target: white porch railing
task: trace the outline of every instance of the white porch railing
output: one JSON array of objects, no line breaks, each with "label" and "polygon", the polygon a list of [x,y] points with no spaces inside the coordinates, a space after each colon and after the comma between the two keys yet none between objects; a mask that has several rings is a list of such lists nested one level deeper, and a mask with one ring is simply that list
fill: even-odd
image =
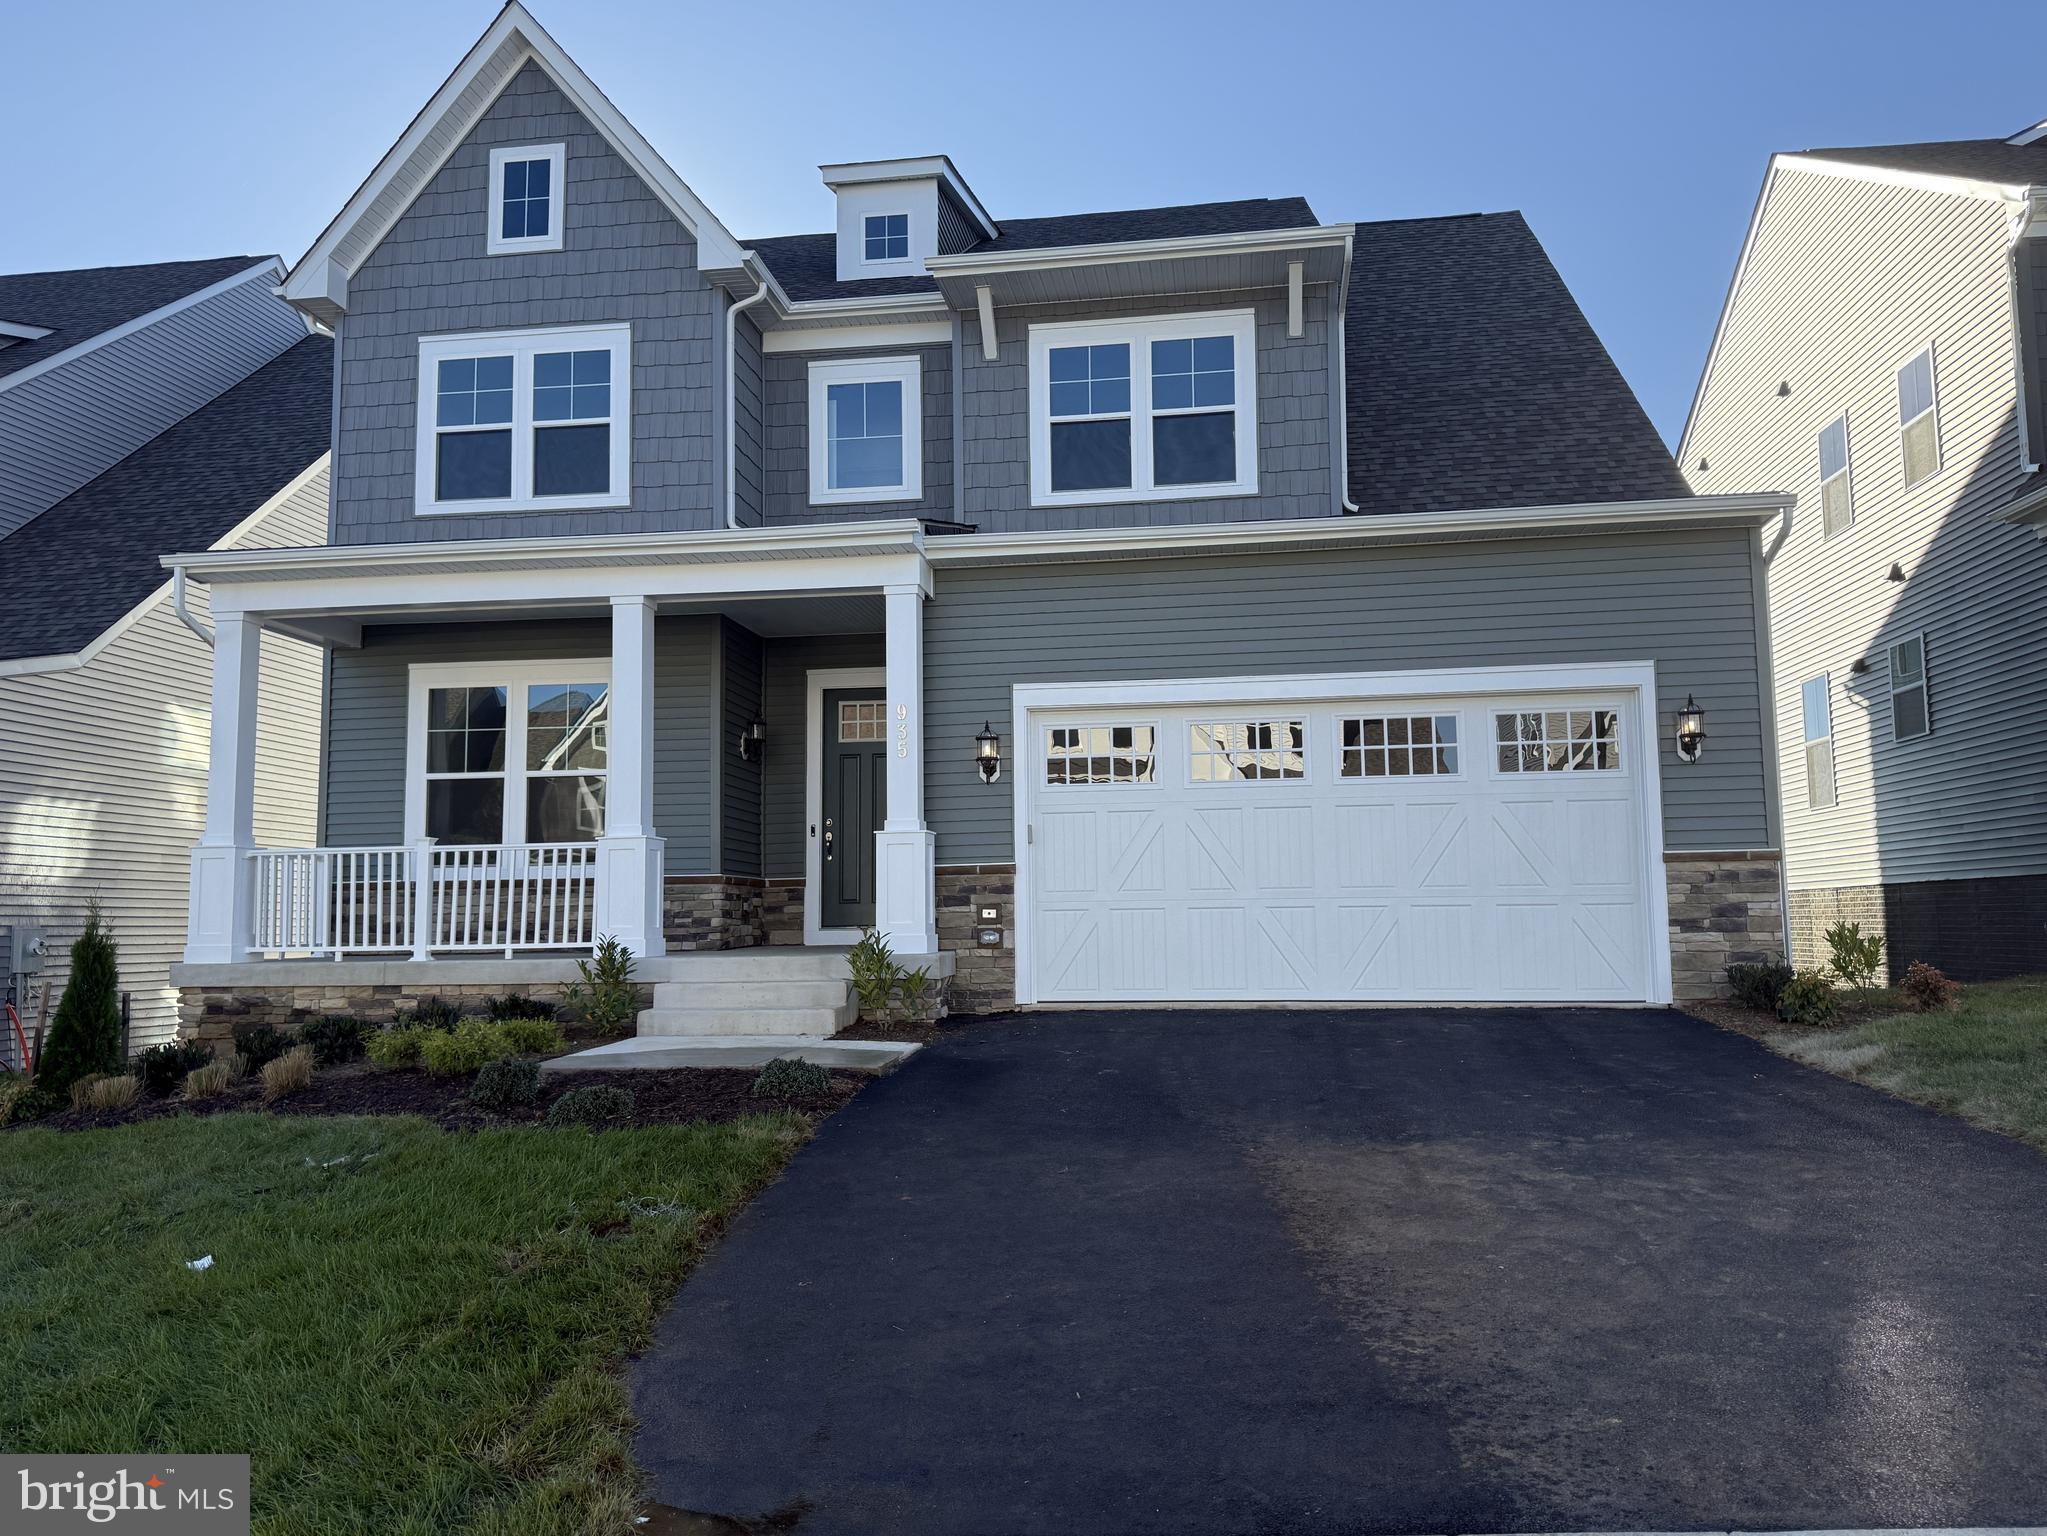
[{"label": "white porch railing", "polygon": [[593,842],[456,846],[266,849],[248,854],[254,886],[248,948],[255,953],[300,954],[340,959],[352,954],[491,952],[592,949],[597,935],[597,848]]}]

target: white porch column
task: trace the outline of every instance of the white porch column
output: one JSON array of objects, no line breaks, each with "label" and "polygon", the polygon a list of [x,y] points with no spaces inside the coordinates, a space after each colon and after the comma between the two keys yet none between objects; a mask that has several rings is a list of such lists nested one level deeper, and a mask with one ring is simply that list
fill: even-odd
[{"label": "white porch column", "polygon": [[229,962],[244,959],[252,931],[253,875],[247,855],[253,848],[253,799],[258,681],[261,661],[261,619],[256,615],[229,612],[216,618],[213,655],[208,772],[204,828],[191,856],[186,960],[193,962]]},{"label": "white porch column", "polygon": [[916,584],[885,588],[885,661],[888,728],[885,825],[876,835],[876,927],[897,953],[904,955],[936,954],[934,874],[934,838],[923,818],[922,619],[923,589]]},{"label": "white porch column", "polygon": [[654,664],[654,604],[645,595],[612,597],[612,666],[609,699],[606,811],[606,833],[598,842],[596,914],[599,933],[618,937],[634,955],[643,957],[664,955],[666,948],[662,910],[665,843],[654,834],[653,790]]}]

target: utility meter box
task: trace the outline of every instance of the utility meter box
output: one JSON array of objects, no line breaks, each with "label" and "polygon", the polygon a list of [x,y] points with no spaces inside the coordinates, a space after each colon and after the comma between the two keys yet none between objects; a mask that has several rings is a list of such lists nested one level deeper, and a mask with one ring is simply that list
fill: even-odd
[{"label": "utility meter box", "polygon": [[33,974],[42,970],[47,949],[47,935],[42,928],[19,925],[15,925],[2,930],[8,961],[8,974]]}]

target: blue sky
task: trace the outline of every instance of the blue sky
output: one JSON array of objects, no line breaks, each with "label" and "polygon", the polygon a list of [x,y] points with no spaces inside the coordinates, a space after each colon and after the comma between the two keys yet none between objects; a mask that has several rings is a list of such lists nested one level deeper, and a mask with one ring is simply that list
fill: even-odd
[{"label": "blue sky", "polygon": [[[537,17],[741,237],[828,228],[831,202],[813,167],[828,160],[949,152],[996,218],[1300,193],[1330,222],[1521,208],[1667,438],[1680,429],[1768,153],[1776,149],[2006,134],[2047,115],[2047,11],[2022,3],[1692,3],[1459,5],[1113,0],[961,8],[877,0],[734,9],[673,0],[530,0]],[[0,272],[304,250],[496,11],[487,0],[344,0],[331,4],[8,0],[0,136],[18,151],[0,231]]]}]

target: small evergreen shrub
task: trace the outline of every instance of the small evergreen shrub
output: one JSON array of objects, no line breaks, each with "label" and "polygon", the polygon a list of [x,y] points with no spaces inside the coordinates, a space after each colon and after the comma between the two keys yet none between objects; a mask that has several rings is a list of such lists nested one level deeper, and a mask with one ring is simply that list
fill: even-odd
[{"label": "small evergreen shrub", "polygon": [[272,1061],[292,1050],[297,1043],[290,1034],[269,1025],[241,1026],[234,1031],[235,1052],[245,1060],[245,1073],[258,1073]]},{"label": "small evergreen shrub", "polygon": [[369,1058],[378,1067],[397,1068],[415,1066],[420,1058],[422,1042],[437,1031],[417,1026],[395,1026],[379,1030],[369,1038],[365,1049]]},{"label": "small evergreen shrub", "polygon": [[1826,931],[1825,938],[1830,950],[1832,970],[1845,984],[1859,991],[1875,987],[1883,975],[1885,942],[1883,935],[1863,936],[1859,923],[1838,922]]},{"label": "small evergreen shrub", "polygon": [[1789,965],[1779,963],[1731,964],[1726,973],[1733,999],[1742,1005],[1763,1012],[1774,1012],[1784,987],[1795,973]]},{"label": "small evergreen shrub", "polygon": [[551,1127],[583,1126],[595,1129],[622,1120],[632,1113],[634,1099],[627,1089],[609,1086],[590,1086],[570,1090],[555,1101],[548,1111],[546,1122]]},{"label": "small evergreen shrub", "polygon": [[444,1031],[453,1031],[463,1019],[460,1010],[454,1005],[436,996],[423,999],[412,1011],[399,1013],[395,1021],[398,1027],[414,1027]]},{"label": "small evergreen shrub", "polygon": [[565,1044],[560,1027],[552,1018],[526,1017],[511,1017],[495,1021],[493,1027],[499,1031],[515,1052],[522,1054],[542,1054],[561,1050]]},{"label": "small evergreen shrub", "polygon": [[639,1010],[639,991],[632,979],[634,957],[621,941],[611,936],[600,936],[594,958],[576,960],[580,980],[565,988],[565,998],[587,1023],[608,1035],[624,1035],[631,1030]]},{"label": "small evergreen shrub", "polygon": [[537,1063],[509,1058],[485,1064],[479,1071],[469,1093],[470,1101],[485,1110],[500,1113],[537,1103],[540,1093],[540,1071]]},{"label": "small evergreen shrub", "polygon": [[450,1076],[475,1072],[487,1063],[518,1054],[500,1026],[481,1019],[466,1019],[452,1031],[427,1030],[422,1034],[418,1059],[424,1070],[433,1075]]},{"label": "small evergreen shrub", "polygon": [[218,1096],[226,1092],[235,1079],[234,1067],[230,1062],[218,1060],[190,1071],[183,1080],[182,1097],[189,1101],[198,1101]]},{"label": "small evergreen shrub", "polygon": [[555,1021],[560,1011],[558,1005],[515,993],[488,998],[485,1005],[485,1016],[492,1021],[529,1020]]},{"label": "small evergreen shrub", "polygon": [[38,1062],[37,1083],[62,1100],[72,1083],[89,1076],[117,1074],[124,1069],[118,977],[118,947],[96,901],[88,905],[86,927],[71,947],[69,978]]},{"label": "small evergreen shrub", "polygon": [[317,1064],[325,1066],[338,1065],[358,1058],[364,1054],[366,1037],[374,1027],[367,1020],[345,1015],[326,1015],[303,1026],[299,1033],[300,1042],[311,1048]]},{"label": "small evergreen shrub", "polygon": [[262,1097],[266,1104],[300,1091],[311,1085],[314,1072],[314,1051],[310,1046],[300,1045],[266,1063],[261,1069]]},{"label": "small evergreen shrub", "polygon": [[823,1067],[800,1058],[775,1058],[766,1063],[752,1085],[751,1092],[754,1096],[788,1098],[813,1097],[830,1093],[831,1081],[828,1071]]},{"label": "small evergreen shrub", "polygon": [[131,1068],[143,1091],[153,1097],[167,1097],[176,1090],[189,1072],[213,1061],[211,1049],[197,1041],[175,1041],[148,1047],[134,1058]]},{"label": "small evergreen shrub", "polygon": [[1826,975],[1815,969],[1797,971],[1784,985],[1777,1004],[1777,1015],[1785,1023],[1810,1027],[1823,1027],[1835,1023],[1839,1017],[1839,1002]]},{"label": "small evergreen shrub", "polygon": [[1914,961],[1908,967],[1900,987],[1911,1007],[1920,1012],[1948,1011],[1958,1006],[1961,987],[1937,968],[1923,961]]}]

